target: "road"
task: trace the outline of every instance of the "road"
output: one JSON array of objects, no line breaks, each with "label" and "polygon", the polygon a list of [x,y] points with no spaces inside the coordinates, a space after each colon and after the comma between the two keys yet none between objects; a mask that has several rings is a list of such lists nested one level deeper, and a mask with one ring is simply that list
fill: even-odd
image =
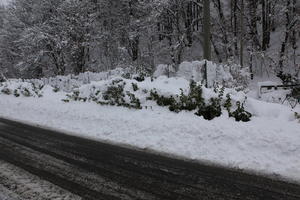
[{"label": "road", "polygon": [[[300,185],[285,182],[260,176],[249,174],[241,171],[212,166],[166,157],[152,153],[148,153],[142,150],[137,150],[84,139],[7,120],[0,118],[0,166],[5,166],[15,167],[29,174],[42,181],[52,184],[47,191],[56,191],[55,199],[63,199],[126,200],[132,199],[141,200],[235,200],[300,200]],[[25,197],[23,193],[18,192],[18,187],[12,187],[11,178],[13,174],[3,178],[4,175],[0,173],[0,189],[4,187],[16,193],[20,199],[29,199],[30,190]],[[34,199],[51,199],[51,196],[38,197],[40,189],[34,192]],[[61,194],[65,197],[58,198],[57,194]],[[52,189],[56,186],[60,189]]]}]

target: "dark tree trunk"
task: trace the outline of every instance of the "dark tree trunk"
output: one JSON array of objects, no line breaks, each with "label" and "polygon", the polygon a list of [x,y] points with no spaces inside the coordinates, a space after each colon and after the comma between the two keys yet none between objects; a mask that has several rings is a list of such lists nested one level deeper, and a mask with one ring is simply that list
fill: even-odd
[{"label": "dark tree trunk", "polygon": [[231,10],[232,8],[231,15],[231,22],[232,20],[231,24],[234,37],[234,54],[237,55],[238,55],[238,27],[237,22],[238,24],[237,15],[238,9],[237,0],[232,0],[231,3]]},{"label": "dark tree trunk", "polygon": [[229,47],[228,33],[227,26],[225,18],[222,7],[221,1],[219,0],[213,0],[214,4],[218,11],[218,15],[220,20],[220,27],[222,32],[223,38],[222,36],[222,41],[224,46],[224,50],[226,58],[225,57],[226,61],[231,55],[232,57],[232,50],[230,46]]},{"label": "dark tree trunk", "polygon": [[251,39],[253,51],[261,49],[260,48],[260,44],[258,39],[257,22],[257,15],[258,1],[256,0],[249,0],[249,10],[250,24],[250,28],[249,26],[250,34],[249,32]]},{"label": "dark tree trunk", "polygon": [[264,51],[269,47],[270,37],[270,33],[269,20],[270,16],[269,9],[269,0],[262,0],[262,50]]},{"label": "dark tree trunk", "polygon": [[[285,38],[283,42],[282,43],[280,53],[279,66],[279,70],[282,71],[283,71],[283,67],[284,59],[286,48],[289,38],[289,34],[290,28],[289,29],[290,23],[290,13],[288,12],[286,12],[286,23]],[[287,0],[287,2],[286,6],[288,10],[289,10],[291,2],[291,0]]]}]

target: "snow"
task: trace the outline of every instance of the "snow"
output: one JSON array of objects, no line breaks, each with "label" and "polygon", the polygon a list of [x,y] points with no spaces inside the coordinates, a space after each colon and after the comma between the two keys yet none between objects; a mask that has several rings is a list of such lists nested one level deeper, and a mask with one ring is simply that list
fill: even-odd
[{"label": "snow", "polygon": [[[300,112],[299,106],[293,110],[285,105],[269,103],[248,96],[245,108],[254,115],[250,122],[245,123],[237,122],[225,112],[222,116],[211,121],[204,120],[203,117],[199,117],[190,112],[173,113],[166,108],[157,106],[152,101],[151,107],[136,110],[119,107],[98,105],[92,102],[75,102],[65,103],[60,100],[66,99],[66,93],[62,91],[54,93],[52,87],[47,85],[42,90],[43,97],[39,98],[21,96],[17,98],[12,95],[0,94],[0,116],[63,131],[71,134],[96,140],[131,146],[195,160],[205,162],[253,171],[270,175],[276,175],[300,182],[300,125],[294,116],[294,112]],[[190,84],[185,78],[169,78],[162,76],[152,81],[149,77],[143,82],[138,82],[134,80],[125,80],[128,91],[132,83],[137,83],[140,90],[135,93],[141,99],[143,106],[151,103],[145,100],[145,94],[141,91],[155,88],[163,94],[179,94],[181,87],[185,92]],[[88,96],[92,88],[106,87],[111,80],[94,81],[82,86],[78,89],[83,96]],[[238,92],[232,89],[226,89],[225,93],[231,93],[233,101],[244,101],[246,94],[242,92]],[[211,89],[203,89],[205,99],[215,95]]]},{"label": "snow", "polygon": [[[221,64],[217,64],[209,61],[197,61],[189,62],[185,61],[179,65],[178,73],[176,73],[177,77],[182,77],[188,80],[194,79],[197,82],[204,82],[205,78],[204,74],[205,72],[205,65],[207,65],[206,70],[207,68],[207,87],[213,87],[215,83],[221,84],[227,87],[235,87],[244,85],[247,86],[249,81],[250,75],[247,71],[248,69],[235,64],[230,66]],[[160,71],[160,67],[156,70]]]},{"label": "snow", "polygon": [[43,180],[36,176],[24,170],[6,162],[0,160],[0,177],[1,181],[0,188],[0,200],[42,200],[46,199],[57,200],[82,200],[79,196],[73,194],[45,180]]},{"label": "snow", "polygon": [[6,5],[12,0],[0,0],[0,5]]}]

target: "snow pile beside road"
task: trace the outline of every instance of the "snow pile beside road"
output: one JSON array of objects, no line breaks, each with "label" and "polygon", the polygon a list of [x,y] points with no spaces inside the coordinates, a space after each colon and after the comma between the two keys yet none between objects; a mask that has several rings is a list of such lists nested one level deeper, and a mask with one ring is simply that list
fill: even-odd
[{"label": "snow pile beside road", "polygon": [[[85,84],[88,84],[94,81],[108,80],[109,79],[127,74],[131,70],[128,68],[124,69],[120,68],[116,68],[116,69],[105,72],[94,73],[92,72],[85,72],[75,76],[76,75],[59,76],[46,78],[36,79],[24,80],[27,82],[33,83],[33,84],[41,86],[44,85],[49,85],[53,87],[66,92],[70,92],[75,88],[77,88]],[[15,80],[18,81],[22,81],[20,80]]]},{"label": "snow pile beside road", "polygon": [[[153,101],[147,101],[148,92],[154,88],[162,95],[180,95],[182,91],[186,94],[189,88],[189,81],[182,78],[174,78],[160,77],[156,79],[147,78],[141,82],[119,77],[108,80],[92,82],[76,89],[68,95],[73,95],[75,91],[79,91],[78,97],[87,98],[85,102],[75,101],[63,102],[62,99],[66,99],[67,92],[59,91],[54,92],[54,88],[48,85],[40,89],[44,97],[36,98],[21,96],[17,98],[13,95],[0,94],[0,116],[62,130],[77,135],[98,140],[130,145],[185,157],[192,159],[211,162],[232,167],[253,170],[269,174],[274,174],[300,181],[300,135],[299,131],[300,125],[294,116],[294,112],[300,112],[299,106],[293,111],[287,106],[259,101],[253,98],[247,97],[244,108],[253,114],[250,122],[244,123],[237,122],[223,109],[221,116],[208,121],[201,117],[194,115],[193,111],[170,112],[166,107],[159,106]],[[96,95],[97,90],[106,91],[113,80],[121,80],[126,83],[124,90],[134,94],[139,99],[143,109],[130,109],[122,107],[100,105],[87,99],[92,98],[91,94]],[[242,92],[238,92],[232,89],[225,89],[224,94],[230,93],[233,104],[238,101],[244,102],[246,95]],[[206,101],[219,95],[211,89],[203,89],[203,96]],[[140,88],[135,91],[133,84]]]},{"label": "snow pile beside road", "polygon": [[238,87],[242,87],[244,88],[248,86],[250,79],[250,73],[248,72],[248,68],[245,67],[243,68],[239,65],[234,64],[230,65],[217,64],[210,61],[197,61],[189,62],[185,61],[180,64],[176,73],[174,69],[169,65],[159,65],[154,73],[154,77],[158,77],[164,75],[166,76],[173,75],[184,78],[187,80],[193,80],[197,82],[201,82],[204,83],[205,79],[205,65],[207,65],[207,78],[208,82],[207,83],[208,87],[213,87],[217,83],[225,86],[231,88]]}]

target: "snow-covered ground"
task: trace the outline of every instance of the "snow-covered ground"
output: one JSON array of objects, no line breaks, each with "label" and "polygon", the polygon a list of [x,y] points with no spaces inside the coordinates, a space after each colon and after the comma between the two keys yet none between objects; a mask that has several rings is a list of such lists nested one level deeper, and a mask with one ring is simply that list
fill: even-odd
[{"label": "snow-covered ground", "polygon": [[0,160],[0,178],[1,182],[0,187],[0,200],[81,200],[82,198],[69,192],[69,191],[63,189],[47,181],[43,180],[36,176],[24,170],[13,165]]},{"label": "snow-covered ground", "polygon": [[[300,182],[300,124],[294,115],[296,111],[300,113],[300,106],[292,110],[289,106],[261,101],[249,96],[246,103],[246,109],[254,115],[249,123],[237,122],[225,112],[219,117],[209,121],[190,112],[184,111],[177,113],[170,112],[167,108],[158,106],[153,102],[146,102],[141,91],[147,89],[156,88],[163,93],[169,93],[173,94],[180,93],[180,88],[186,89],[190,83],[182,78],[172,78],[160,77],[152,82],[148,79],[140,83],[130,80],[129,83],[137,83],[140,88],[141,105],[147,105],[147,109],[136,110],[120,107],[99,105],[94,102],[85,102],[71,101],[67,104],[61,100],[66,98],[66,93],[62,91],[55,93],[52,87],[46,86],[42,89],[43,97],[39,98],[21,96],[17,98],[13,95],[0,94],[0,117],[8,118],[60,130],[76,135],[97,140],[127,145],[192,159],[226,166],[254,171],[270,175],[277,175]],[[103,87],[105,80],[81,86],[78,91],[88,91]],[[241,92],[234,92],[228,89],[231,94],[233,100],[242,100],[245,94]],[[211,95],[211,90],[204,90],[204,95]]]}]

